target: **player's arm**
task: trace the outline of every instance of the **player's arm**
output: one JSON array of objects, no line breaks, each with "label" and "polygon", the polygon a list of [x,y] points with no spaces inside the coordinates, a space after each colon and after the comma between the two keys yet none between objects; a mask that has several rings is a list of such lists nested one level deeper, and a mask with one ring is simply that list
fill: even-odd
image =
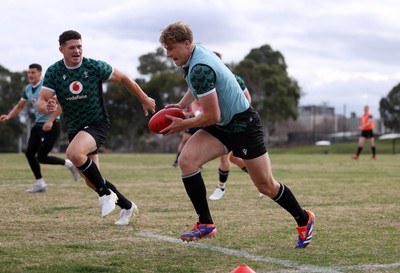
[{"label": "player's arm", "polygon": [[249,91],[247,87],[244,91],[243,91],[246,98],[251,105],[251,96]]},{"label": "player's arm", "polygon": [[201,114],[196,116],[194,122],[195,127],[202,127],[215,124],[220,120],[221,116],[221,114],[219,106],[217,94],[216,92],[211,92],[213,93],[210,93],[205,96],[199,97],[199,104],[202,110]]},{"label": "player's arm", "polygon": [[198,116],[199,115],[202,113],[202,109],[199,103],[199,101],[195,100],[192,104],[192,108],[191,106],[194,116]]},{"label": "player's arm", "polygon": [[179,103],[175,104],[169,104],[164,107],[166,108],[170,108],[177,107],[182,109],[186,109],[195,99],[193,95],[190,91],[191,90],[187,90],[187,91],[180,101]]},{"label": "player's arm", "polygon": [[149,112],[154,113],[155,111],[155,100],[147,96],[147,95],[136,82],[127,75],[119,70],[114,68],[113,72],[109,80],[110,81],[121,84],[137,97],[142,104],[145,115],[146,116],[147,116]]},{"label": "player's arm", "polygon": [[1,115],[0,118],[0,122],[4,122],[19,115],[19,114],[23,109],[27,103],[27,100],[21,99],[13,108],[9,113],[5,115]]},{"label": "player's arm", "polygon": [[[53,113],[43,126],[42,130],[43,129],[45,131],[50,131],[52,129],[53,123],[62,113],[62,109],[57,100],[57,108],[55,112],[53,112]],[[57,98],[52,97],[55,99]]]},{"label": "player's arm", "polygon": [[360,126],[360,130],[365,130],[365,127],[366,129],[369,125],[370,127],[371,121],[370,119],[369,121],[367,121],[364,125]]},{"label": "player's arm", "polygon": [[358,128],[361,130],[365,130],[365,128],[369,127],[371,125],[373,117],[372,119],[372,116],[369,116],[368,121],[364,124],[363,124]]},{"label": "player's arm", "polygon": [[202,109],[202,113],[194,117],[186,119],[176,118],[178,117],[166,116],[166,117],[172,120],[172,124],[159,132],[165,135],[169,135],[180,132],[188,128],[201,127],[217,123],[220,119],[220,111],[218,102],[218,98],[216,92],[212,92],[203,97],[199,98],[199,104]]},{"label": "player's arm", "polygon": [[185,125],[189,126],[186,128],[197,127],[202,127],[215,124],[219,121],[221,117],[221,113],[218,100],[217,91],[215,85],[216,79],[216,75],[214,71],[210,66],[206,65],[199,64],[194,66],[190,73],[191,84],[195,91],[198,97],[198,101],[200,106],[202,110],[202,114],[195,117],[191,119],[185,120]]},{"label": "player's arm", "polygon": [[[221,116],[221,112],[219,106],[217,93],[215,88],[215,84],[216,78],[215,73],[212,68],[206,65],[197,65],[192,69],[191,73],[193,73],[193,77],[189,77],[194,80],[191,83],[198,96],[198,99],[200,106],[203,110],[202,114],[189,119],[181,120],[183,119],[171,117],[172,124],[160,132],[167,135],[179,132],[187,128],[200,127],[211,125],[216,123],[220,120]],[[183,100],[187,94],[186,93]]]},{"label": "player's arm", "polygon": [[43,88],[41,88],[36,106],[36,107],[38,111],[39,112],[43,114],[47,114],[56,112],[58,107],[56,97],[55,99],[54,93],[53,91]]}]

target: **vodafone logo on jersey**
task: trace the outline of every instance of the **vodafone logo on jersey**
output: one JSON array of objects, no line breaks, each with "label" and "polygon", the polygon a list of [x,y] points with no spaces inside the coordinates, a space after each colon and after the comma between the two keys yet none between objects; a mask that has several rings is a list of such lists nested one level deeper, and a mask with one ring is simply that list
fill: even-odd
[{"label": "vodafone logo on jersey", "polygon": [[72,82],[69,86],[69,89],[72,94],[76,95],[81,93],[83,89],[83,88],[82,84],[78,81],[76,81]]},{"label": "vodafone logo on jersey", "polygon": [[78,81],[73,81],[69,86],[69,91],[74,95],[72,96],[64,98],[68,101],[78,101],[87,99],[87,95],[79,95],[83,90],[83,84]]}]

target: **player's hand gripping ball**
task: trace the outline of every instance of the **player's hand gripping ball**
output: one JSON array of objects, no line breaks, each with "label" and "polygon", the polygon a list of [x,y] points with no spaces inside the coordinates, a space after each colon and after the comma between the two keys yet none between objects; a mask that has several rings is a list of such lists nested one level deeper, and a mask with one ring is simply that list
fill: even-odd
[{"label": "player's hand gripping ball", "polygon": [[175,108],[165,108],[160,110],[151,117],[148,124],[150,130],[155,133],[160,134],[160,131],[169,126],[172,122],[172,121],[164,116],[168,115],[179,118],[184,119],[185,119],[185,115],[182,109],[173,107]]}]

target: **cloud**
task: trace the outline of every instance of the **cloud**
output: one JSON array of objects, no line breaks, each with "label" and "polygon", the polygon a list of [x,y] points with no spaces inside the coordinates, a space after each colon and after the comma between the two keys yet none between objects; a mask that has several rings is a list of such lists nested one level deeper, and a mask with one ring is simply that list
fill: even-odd
[{"label": "cloud", "polygon": [[152,0],[85,1],[71,0],[60,5],[59,1],[45,0],[30,1],[16,0],[2,0],[2,14],[0,22],[4,29],[0,41],[0,64],[13,71],[23,71],[30,62],[38,62],[47,67],[62,57],[58,50],[58,37],[64,30],[75,29],[83,34],[84,54],[89,57],[104,60],[126,72],[133,77],[138,77],[137,69],[139,56],[152,52],[160,45],[158,40],[161,29],[173,22],[184,21],[193,27],[195,41],[222,53],[226,63],[239,62],[254,48],[267,44],[284,55],[288,68],[289,75],[298,81],[305,95],[301,100],[302,104],[327,102],[341,111],[345,103],[360,113],[364,104],[369,103],[376,117],[380,98],[386,95],[400,80],[398,69],[400,38],[398,34],[400,30],[400,22],[397,14],[400,7],[400,2],[393,0],[372,1],[346,0],[329,1],[305,0],[294,1],[286,0],[274,2],[259,0],[222,0],[184,1],[176,0],[156,1]]}]

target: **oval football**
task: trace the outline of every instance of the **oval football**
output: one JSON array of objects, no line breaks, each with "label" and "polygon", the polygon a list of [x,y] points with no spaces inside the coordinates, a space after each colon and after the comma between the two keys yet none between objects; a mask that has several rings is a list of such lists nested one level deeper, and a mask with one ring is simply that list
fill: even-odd
[{"label": "oval football", "polygon": [[172,122],[172,121],[164,116],[168,115],[184,119],[185,115],[182,109],[178,108],[168,108],[166,109],[164,108],[155,113],[149,121],[148,125],[150,130],[155,133],[159,134],[161,130],[169,126]]}]

